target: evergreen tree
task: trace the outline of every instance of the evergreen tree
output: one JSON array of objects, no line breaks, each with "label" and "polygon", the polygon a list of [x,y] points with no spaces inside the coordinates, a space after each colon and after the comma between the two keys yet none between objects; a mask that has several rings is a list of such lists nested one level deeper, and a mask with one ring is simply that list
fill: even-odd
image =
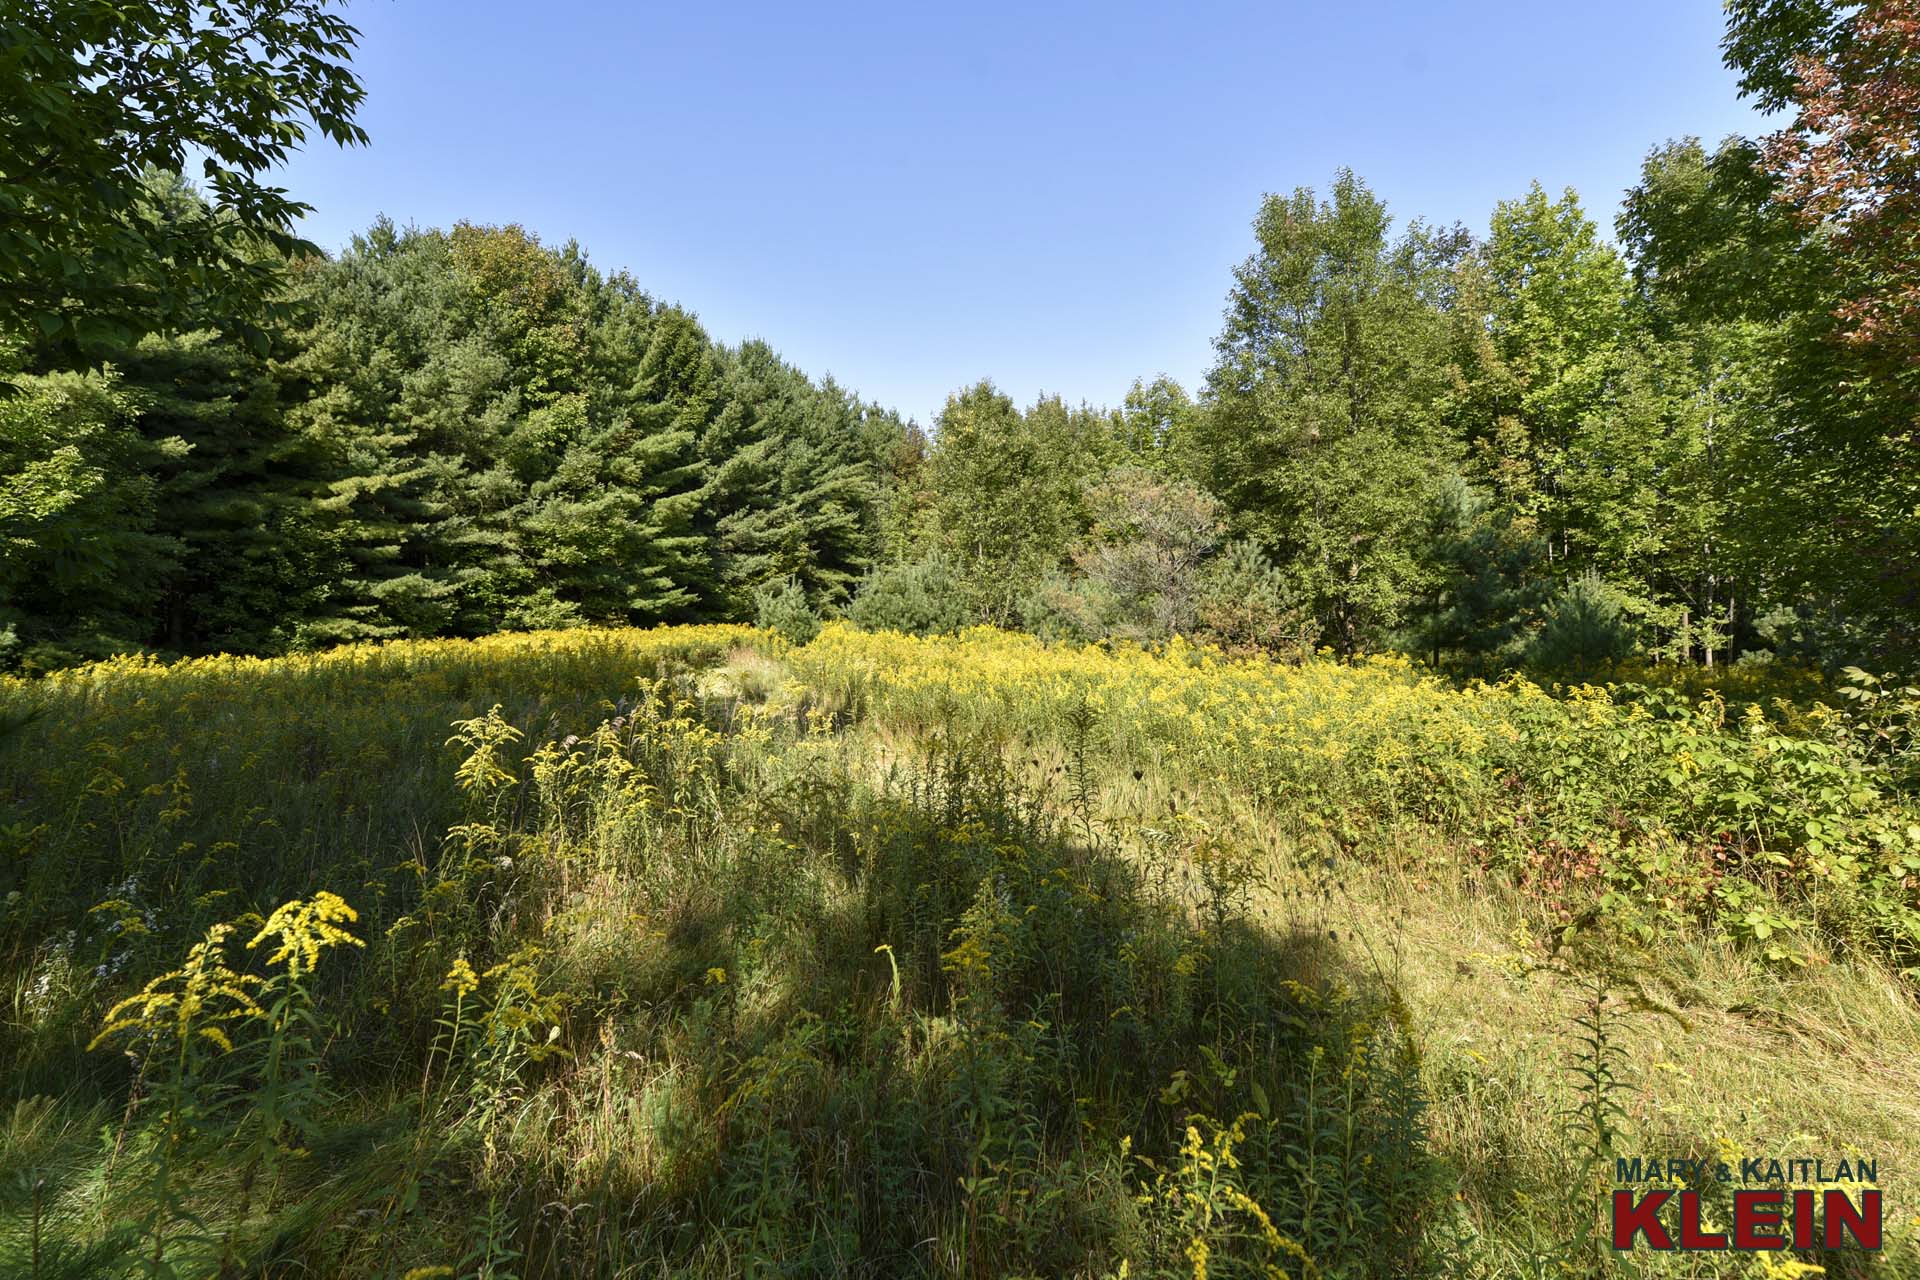
[{"label": "evergreen tree", "polygon": [[852,601],[847,615],[856,625],[869,630],[892,630],[916,635],[947,634],[963,629],[968,620],[961,581],[945,557],[936,553],[922,560],[888,565],[871,572]]},{"label": "evergreen tree", "polygon": [[724,378],[724,406],[707,432],[700,451],[711,469],[706,509],[727,594],[744,599],[769,581],[794,577],[812,600],[828,603],[844,602],[875,559],[880,535],[882,475],[887,461],[886,436],[870,432],[865,408],[831,380],[817,388],[760,342],[749,342],[728,357]]},{"label": "evergreen tree", "polygon": [[[586,404],[586,425],[549,477],[535,484],[528,529],[535,538],[535,559],[557,597],[578,607],[589,620],[662,621],[696,617],[702,603],[717,595],[717,580],[698,523],[706,472],[697,445],[716,407],[718,376],[711,343],[692,317],[674,307],[652,307],[645,326],[623,325],[619,332],[629,339],[644,332],[644,347],[612,346],[598,353],[607,374]],[[618,364],[624,347],[631,361],[623,372]]]},{"label": "evergreen tree", "polygon": [[211,330],[171,337],[148,337],[118,361],[140,433],[155,446],[180,440],[185,451],[163,450],[154,472],[154,530],[180,548],[141,640],[168,652],[283,652],[298,640],[300,624],[322,606],[342,567],[330,519],[317,503],[325,491],[324,457],[311,441],[288,427],[273,366],[240,343]]},{"label": "evergreen tree", "polygon": [[1636,638],[1630,616],[1615,592],[1596,574],[1588,573],[1568,581],[1547,609],[1544,624],[1532,641],[1527,654],[1529,665],[1585,681],[1602,677],[1613,665],[1632,655]]},{"label": "evergreen tree", "polygon": [[1546,554],[1543,540],[1516,529],[1512,511],[1493,502],[1458,475],[1448,477],[1432,501],[1428,554],[1433,564],[1430,587],[1414,611],[1405,639],[1406,647],[1429,658],[1436,667],[1450,658],[1476,673],[1486,673],[1517,655],[1528,637],[1530,624],[1547,590],[1539,570]]}]

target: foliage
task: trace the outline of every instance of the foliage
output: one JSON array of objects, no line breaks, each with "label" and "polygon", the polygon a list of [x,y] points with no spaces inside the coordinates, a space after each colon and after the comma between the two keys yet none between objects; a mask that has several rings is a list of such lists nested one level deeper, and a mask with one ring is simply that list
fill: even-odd
[{"label": "foliage", "polygon": [[[282,277],[280,256],[316,252],[294,235],[294,225],[309,208],[268,183],[265,175],[301,147],[311,129],[342,146],[367,141],[353,117],[365,94],[347,64],[358,35],[327,0],[235,0],[212,6],[184,0],[144,0],[104,6],[87,0],[38,0],[12,9],[0,44],[0,336],[32,331],[73,351],[107,338],[125,342],[142,332],[230,322],[261,351],[267,343],[258,308],[271,301]],[[197,158],[210,200],[187,208],[150,195],[148,174],[178,172]]]},{"label": "foliage", "polygon": [[1346,655],[1396,623],[1420,576],[1415,532],[1433,481],[1433,461],[1446,455],[1447,441],[1431,405],[1440,384],[1436,268],[1448,250],[1417,228],[1390,242],[1387,209],[1355,176],[1346,172],[1336,179],[1328,202],[1303,187],[1290,198],[1267,197],[1254,224],[1259,250],[1238,269],[1209,389],[1213,404],[1193,442],[1206,482],[1228,507],[1235,532],[1253,539],[1290,569],[1326,635]]},{"label": "foliage", "polygon": [[[1162,654],[1068,649],[982,631],[943,641],[859,634],[832,625],[795,661],[809,681],[895,724],[923,730],[948,718],[1010,740],[1065,722],[1075,707],[1089,707],[1097,737],[1117,760],[1159,770],[1177,760],[1188,774],[1284,798],[1301,830],[1338,832],[1417,821],[1470,840],[1549,901],[1562,924],[1590,909],[1614,913],[1651,932],[1663,913],[1708,922],[1730,939],[1761,940],[1786,960],[1799,953],[1774,935],[1842,937],[1907,967],[1920,958],[1920,905],[1912,897],[1920,831],[1903,767],[1889,763],[1873,720],[1817,704],[1778,729],[1757,700],[1730,718],[1725,699],[1630,685],[1579,686],[1563,701],[1518,678],[1456,690],[1399,659],[1283,666],[1174,645]],[[1603,586],[1578,581],[1564,607],[1568,662],[1625,654]],[[1794,907],[1757,906],[1785,882]]]},{"label": "foliage", "polygon": [[937,552],[918,562],[891,565],[874,571],[862,585],[848,609],[848,618],[863,629],[889,630],[918,635],[945,634],[961,630],[968,622],[960,582],[949,561]]},{"label": "foliage", "polygon": [[188,451],[178,436],[157,440],[145,439],[131,424],[133,402],[115,374],[58,374],[20,379],[16,394],[0,400],[0,619],[19,652],[0,654],[0,662],[43,669],[138,646],[142,615],[155,605],[159,586],[187,548],[159,530],[157,470]]},{"label": "foliage", "polygon": [[971,620],[1005,626],[1018,620],[1020,602],[1048,573],[1060,567],[1086,522],[1081,491],[1096,467],[1105,424],[1093,414],[1068,410],[1060,401],[1043,399],[1024,413],[987,381],[951,397],[940,415],[934,448],[927,462],[925,482],[931,497],[924,523],[929,547],[947,556],[960,577]]},{"label": "foliage", "polygon": [[820,629],[820,618],[808,604],[805,593],[797,579],[790,578],[778,587],[769,586],[762,589],[757,598],[757,625],[760,629],[780,635],[791,643],[803,645],[811,641]]},{"label": "foliage", "polygon": [[1430,657],[1436,669],[1449,656],[1477,674],[1485,674],[1512,659],[1523,646],[1546,584],[1538,571],[1546,555],[1545,540],[1519,532],[1513,509],[1496,507],[1484,493],[1456,475],[1444,484],[1431,507],[1428,554],[1433,565],[1432,586],[1415,608],[1405,638],[1408,651]]}]

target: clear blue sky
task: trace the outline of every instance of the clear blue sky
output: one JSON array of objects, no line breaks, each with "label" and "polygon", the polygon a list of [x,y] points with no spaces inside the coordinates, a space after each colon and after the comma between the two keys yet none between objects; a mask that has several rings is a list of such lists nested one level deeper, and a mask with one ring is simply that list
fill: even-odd
[{"label": "clear blue sky", "polygon": [[1263,192],[1325,185],[1337,166],[1352,166],[1397,215],[1485,228],[1492,205],[1538,179],[1552,191],[1572,184],[1605,228],[1648,147],[1670,137],[1756,131],[1717,55],[1723,13],[1715,0],[1268,3],[664,4],[594,0],[354,0],[370,148],[312,147],[283,176],[295,195],[317,206],[305,234],[331,251],[383,212],[401,223],[520,222],[551,243],[577,238],[602,268],[628,268],[652,295],[688,306],[721,341],[762,336],[792,362],[929,422],[950,391],[986,375],[1024,403],[1041,391],[1115,404],[1134,377],[1167,371],[1192,387],[1206,370],[1232,268],[1251,251],[1250,221]]}]

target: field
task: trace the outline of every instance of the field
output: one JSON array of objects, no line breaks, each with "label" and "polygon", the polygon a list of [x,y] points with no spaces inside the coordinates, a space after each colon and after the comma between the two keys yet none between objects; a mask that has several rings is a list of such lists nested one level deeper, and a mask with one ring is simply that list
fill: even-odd
[{"label": "field", "polygon": [[[1286,665],[1192,649],[1062,648],[994,630],[926,640],[831,625],[805,647],[742,626],[558,632],[353,647],[288,659],[121,660],[0,686],[0,1272],[28,1276],[1323,1276],[1896,1276],[1920,1273],[1920,813],[1910,704],[1867,681],[1840,696],[1789,678],[1544,690],[1520,680],[1456,687],[1393,658]],[[1616,1156],[1876,1160],[1889,1239],[1882,1253],[1615,1254],[1601,1222]],[[1708,1220],[1725,1224],[1727,1188],[1707,1179]]]}]

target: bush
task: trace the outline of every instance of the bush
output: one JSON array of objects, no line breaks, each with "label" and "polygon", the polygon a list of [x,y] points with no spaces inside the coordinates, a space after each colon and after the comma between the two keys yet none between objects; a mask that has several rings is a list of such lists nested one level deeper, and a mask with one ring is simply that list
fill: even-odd
[{"label": "bush", "polygon": [[819,633],[822,620],[812,607],[797,579],[790,577],[777,587],[771,584],[762,587],[756,594],[757,613],[756,624],[760,629],[775,632],[796,645],[806,645]]},{"label": "bush", "polygon": [[869,575],[848,611],[850,619],[864,630],[888,630],[917,635],[948,634],[962,629],[969,621],[962,595],[961,584],[949,560],[937,554],[919,561],[888,566]]},{"label": "bush", "polygon": [[1528,664],[1544,670],[1585,677],[1627,659],[1635,650],[1634,628],[1617,593],[1595,574],[1589,574],[1570,582],[1548,608],[1545,624],[1528,649]]},{"label": "bush", "polygon": [[1200,637],[1235,653],[1262,650],[1284,652],[1296,657],[1311,651],[1318,630],[1289,583],[1254,543],[1244,540],[1229,544],[1206,568],[1196,614]]},{"label": "bush", "polygon": [[1114,634],[1117,606],[1111,592],[1089,578],[1059,572],[1049,576],[1021,602],[1020,615],[1023,630],[1045,641],[1075,645],[1098,642]]}]

